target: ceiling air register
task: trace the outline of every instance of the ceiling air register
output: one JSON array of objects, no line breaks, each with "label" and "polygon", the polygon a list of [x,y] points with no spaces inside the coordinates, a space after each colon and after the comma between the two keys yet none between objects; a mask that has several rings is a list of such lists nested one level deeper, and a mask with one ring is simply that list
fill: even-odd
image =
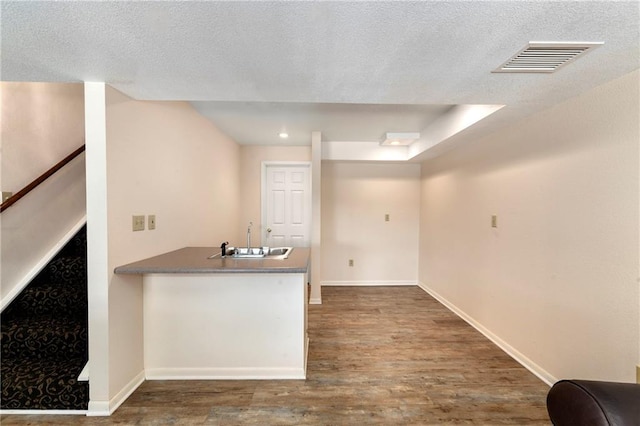
[{"label": "ceiling air register", "polygon": [[493,72],[535,73],[551,73],[604,43],[602,42],[530,42],[527,46],[513,56]]}]

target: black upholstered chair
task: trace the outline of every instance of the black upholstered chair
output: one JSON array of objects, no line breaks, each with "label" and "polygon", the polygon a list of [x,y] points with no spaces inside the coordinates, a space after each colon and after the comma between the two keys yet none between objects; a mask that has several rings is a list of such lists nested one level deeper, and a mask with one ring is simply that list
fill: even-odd
[{"label": "black upholstered chair", "polygon": [[553,385],[547,396],[547,407],[550,418],[555,426],[640,426],[640,384],[577,380],[561,380]]}]

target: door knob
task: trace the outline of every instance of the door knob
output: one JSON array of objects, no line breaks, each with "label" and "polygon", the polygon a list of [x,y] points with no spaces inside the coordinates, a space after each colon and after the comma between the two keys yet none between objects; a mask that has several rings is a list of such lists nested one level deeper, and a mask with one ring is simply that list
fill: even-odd
[{"label": "door knob", "polygon": [[269,234],[270,232],[271,234],[272,230],[271,228],[267,228],[266,230]]}]

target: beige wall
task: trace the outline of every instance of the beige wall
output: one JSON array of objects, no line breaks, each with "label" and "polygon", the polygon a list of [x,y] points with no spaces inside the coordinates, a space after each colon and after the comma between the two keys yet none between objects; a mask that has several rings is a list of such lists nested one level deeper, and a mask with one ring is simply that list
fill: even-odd
[{"label": "beige wall", "polygon": [[84,143],[84,92],[82,84],[1,82],[0,84],[1,128],[0,140],[2,151],[1,167],[2,191],[17,192]]},{"label": "beige wall", "polygon": [[[420,164],[408,164],[350,162],[322,162],[322,269],[321,276],[323,285],[416,284],[418,267],[418,239],[420,196]],[[348,259],[354,259],[354,267],[348,267]],[[385,214],[390,214],[390,221],[385,223]]]},{"label": "beige wall", "polygon": [[[0,82],[1,121],[0,148],[0,170],[2,191],[17,192],[84,143],[84,93],[82,84],[20,83]],[[82,154],[1,214],[1,247],[0,306],[5,307],[29,282],[83,223],[85,214],[85,160]]]},{"label": "beige wall", "polygon": [[[640,326],[638,277],[639,257],[639,75],[637,71],[466,146],[422,164],[422,201],[420,227],[420,282],[549,381],[561,378],[574,378],[635,381],[634,367],[640,359]],[[498,227],[490,227],[490,217],[496,214]]]},{"label": "beige wall", "polygon": [[227,238],[232,245],[246,246],[246,231],[248,222],[253,222],[252,235],[252,245],[260,245],[264,234],[262,229],[261,206],[262,161],[311,161],[311,150],[309,146],[257,146],[245,145],[240,147],[240,186],[241,194],[239,220],[239,228],[236,234],[231,231]]},{"label": "beige wall", "polygon": [[[217,246],[222,239],[228,237],[228,230],[238,229],[240,152],[239,146],[193,109],[187,102],[148,102],[136,101],[111,88],[107,88],[106,104],[108,237],[108,270],[112,271],[117,266],[186,246]],[[112,398],[143,370],[142,335],[142,294],[141,277],[109,274],[109,394]],[[132,232],[131,215],[156,215],[157,230]]]}]

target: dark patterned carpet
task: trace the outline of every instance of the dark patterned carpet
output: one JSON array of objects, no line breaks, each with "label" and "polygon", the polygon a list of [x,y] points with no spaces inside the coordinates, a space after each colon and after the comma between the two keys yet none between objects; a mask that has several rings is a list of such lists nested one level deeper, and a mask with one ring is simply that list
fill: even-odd
[{"label": "dark patterned carpet", "polygon": [[88,382],[78,382],[77,378],[88,359],[87,311],[86,230],[84,226],[78,233],[8,307],[0,314],[1,330],[1,392],[0,409],[35,409],[86,410],[89,396]]}]

